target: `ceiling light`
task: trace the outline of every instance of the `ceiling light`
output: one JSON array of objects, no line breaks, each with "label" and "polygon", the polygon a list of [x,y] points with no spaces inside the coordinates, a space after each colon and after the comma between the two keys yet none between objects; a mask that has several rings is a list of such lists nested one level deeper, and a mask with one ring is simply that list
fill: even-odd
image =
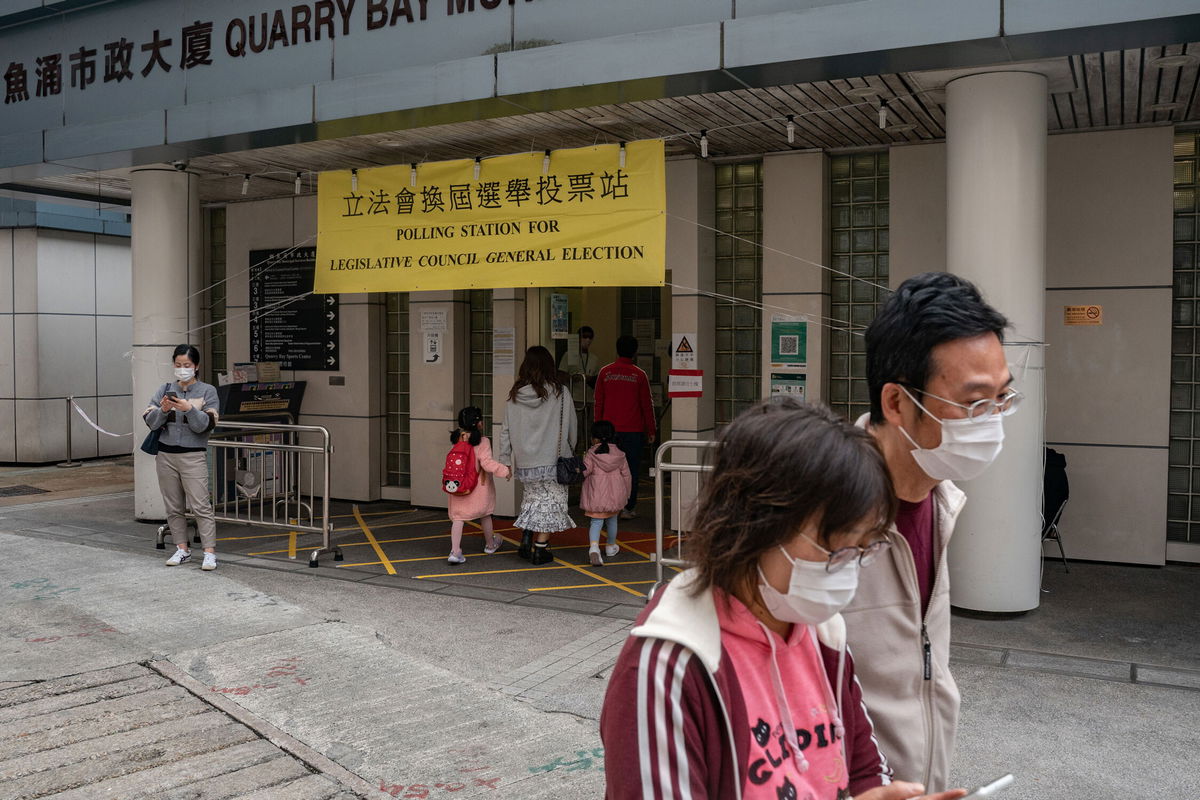
[{"label": "ceiling light", "polygon": [[843,91],[843,94],[849,97],[859,99],[869,99],[877,97],[882,94],[882,90],[869,86],[863,86],[861,87],[854,87]]},{"label": "ceiling light", "polygon": [[888,126],[886,130],[891,133],[903,133],[915,130],[918,126],[913,123],[902,123]]},{"label": "ceiling light", "polygon": [[1148,64],[1149,67],[1159,69],[1190,66],[1200,62],[1200,58],[1194,55],[1188,54],[1177,54],[1175,55],[1165,55],[1151,60]]},{"label": "ceiling light", "polygon": [[1169,112],[1179,110],[1185,108],[1185,104],[1181,102],[1162,102],[1158,103],[1155,103],[1149,106],[1148,109],[1155,112]]}]

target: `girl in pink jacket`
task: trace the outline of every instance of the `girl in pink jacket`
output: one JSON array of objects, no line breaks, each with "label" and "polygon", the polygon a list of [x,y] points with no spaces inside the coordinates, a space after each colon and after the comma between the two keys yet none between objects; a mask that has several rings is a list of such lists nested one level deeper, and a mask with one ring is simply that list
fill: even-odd
[{"label": "girl in pink jacket", "polygon": [[490,441],[483,433],[483,411],[477,407],[467,407],[460,410],[457,421],[459,426],[450,434],[451,444],[468,441],[474,448],[478,473],[478,483],[470,493],[465,495],[450,495],[448,501],[448,515],[452,522],[451,535],[451,552],[447,560],[451,564],[460,564],[466,561],[461,549],[462,532],[466,521],[478,519],[482,528],[485,543],[484,552],[491,555],[501,547],[502,539],[494,533],[492,515],[495,506],[496,494],[493,480],[489,478],[489,473],[498,477],[509,478],[511,474],[509,467],[493,459]]},{"label": "girl in pink jacket", "polygon": [[580,507],[591,520],[589,534],[590,540],[589,559],[592,566],[603,566],[599,545],[601,527],[607,522],[608,542],[606,553],[611,558],[620,553],[617,542],[618,514],[625,506],[631,490],[631,475],[625,455],[615,444],[616,433],[614,425],[610,421],[596,420],[592,427],[592,447],[584,454],[585,476],[581,494]]}]

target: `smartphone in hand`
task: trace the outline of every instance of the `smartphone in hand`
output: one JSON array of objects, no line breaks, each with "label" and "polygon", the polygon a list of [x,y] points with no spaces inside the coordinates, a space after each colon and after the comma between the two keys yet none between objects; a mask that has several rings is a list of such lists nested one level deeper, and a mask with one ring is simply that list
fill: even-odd
[{"label": "smartphone in hand", "polygon": [[978,788],[961,799],[964,800],[970,800],[973,798],[986,798],[991,797],[1003,789],[1011,785],[1015,780],[1012,774],[1007,774],[991,782]]},{"label": "smartphone in hand", "polygon": [[174,391],[168,391],[164,393],[164,396],[173,400],[177,399],[177,393]]}]

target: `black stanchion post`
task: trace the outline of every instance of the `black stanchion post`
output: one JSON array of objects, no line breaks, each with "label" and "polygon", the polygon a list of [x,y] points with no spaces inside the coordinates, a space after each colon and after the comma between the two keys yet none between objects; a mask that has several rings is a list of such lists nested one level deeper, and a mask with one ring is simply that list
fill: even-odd
[{"label": "black stanchion post", "polygon": [[60,468],[70,468],[82,466],[82,462],[72,460],[73,451],[72,432],[72,420],[71,416],[72,412],[73,396],[66,397],[66,427],[67,449],[67,461],[59,463],[56,466]]}]

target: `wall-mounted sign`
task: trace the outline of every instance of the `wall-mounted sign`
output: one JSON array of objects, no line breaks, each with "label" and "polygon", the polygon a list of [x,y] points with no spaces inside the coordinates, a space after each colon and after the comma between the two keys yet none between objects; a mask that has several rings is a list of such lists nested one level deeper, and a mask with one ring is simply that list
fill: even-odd
[{"label": "wall-mounted sign", "polygon": [[691,370],[671,369],[668,374],[668,396],[675,398],[700,398],[703,394],[703,370]]},{"label": "wall-mounted sign", "polygon": [[691,370],[696,368],[697,362],[697,357],[695,344],[697,338],[695,333],[677,333],[672,335],[671,358],[671,369],[676,370]]},{"label": "wall-mounted sign", "polygon": [[422,360],[425,365],[432,365],[442,363],[443,359],[442,340],[443,333],[439,331],[427,331],[423,333],[424,342]]},{"label": "wall-mounted sign", "polygon": [[1103,324],[1103,318],[1102,305],[1066,305],[1064,309],[1064,325],[1071,326],[1098,326]]},{"label": "wall-mounted sign", "polygon": [[337,296],[310,294],[313,286],[315,247],[250,251],[251,276],[250,281],[250,355],[253,362],[278,362],[281,368],[291,370],[339,370],[339,305]]},{"label": "wall-mounted sign", "polygon": [[[618,144],[504,156],[420,164],[415,169],[409,165],[321,173],[318,185],[317,289],[318,293],[445,290],[479,288],[583,286],[662,286],[665,276],[665,166],[662,140],[628,142],[623,159]],[[652,330],[645,345],[651,347]]]},{"label": "wall-mounted sign", "polygon": [[551,339],[567,339],[569,334],[569,297],[565,294],[553,292],[550,296],[550,311]]},{"label": "wall-mounted sign", "polygon": [[770,396],[790,395],[803,398],[806,392],[806,375],[793,373],[771,373],[770,380]]},{"label": "wall-mounted sign", "polygon": [[803,317],[776,314],[772,316],[771,329],[771,367],[779,369],[800,369],[806,367],[807,357],[807,323]]}]

